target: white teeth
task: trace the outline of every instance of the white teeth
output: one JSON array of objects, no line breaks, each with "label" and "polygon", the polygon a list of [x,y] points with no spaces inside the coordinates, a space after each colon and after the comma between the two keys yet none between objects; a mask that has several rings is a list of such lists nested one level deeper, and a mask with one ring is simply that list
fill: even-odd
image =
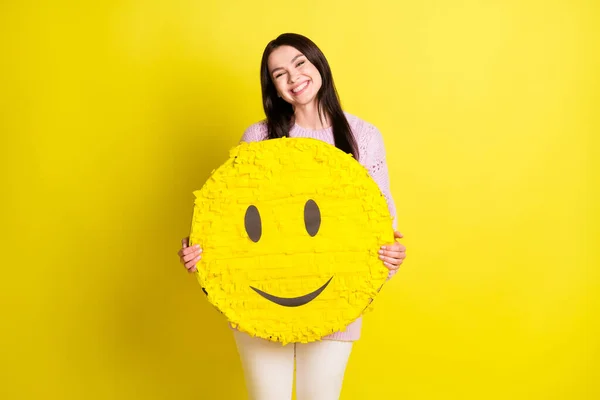
[{"label": "white teeth", "polygon": [[296,88],[292,90],[295,94],[296,93],[304,89],[308,84],[308,82],[305,82],[305,83]]}]

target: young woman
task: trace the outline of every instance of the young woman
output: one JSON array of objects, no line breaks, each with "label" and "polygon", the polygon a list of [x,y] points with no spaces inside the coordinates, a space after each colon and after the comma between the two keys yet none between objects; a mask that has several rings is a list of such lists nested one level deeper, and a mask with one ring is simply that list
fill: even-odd
[{"label": "young woman", "polygon": [[[318,47],[309,39],[301,35],[288,33],[281,35],[267,45],[262,57],[261,68],[262,97],[266,120],[250,126],[241,139],[248,142],[285,137],[308,137],[322,140],[354,156],[365,167],[379,186],[387,201],[389,210],[394,219],[393,226],[396,230],[396,211],[390,191],[384,144],[380,132],[372,125],[342,110],[328,62]],[[360,317],[343,331],[324,337],[322,341],[305,344],[297,343],[284,346],[234,330],[234,335],[243,366],[247,388],[251,399],[260,400],[291,400],[295,360],[296,370],[296,392],[298,400],[333,400],[339,398],[345,369],[354,341],[359,340],[362,322]],[[395,274],[405,257],[405,247],[396,241],[379,249],[380,259],[390,271],[389,277]],[[180,260],[189,272],[196,272],[196,263],[201,259],[200,247],[188,247],[188,238],[184,238],[179,253]],[[403,238],[399,232],[394,233],[395,238]]]}]

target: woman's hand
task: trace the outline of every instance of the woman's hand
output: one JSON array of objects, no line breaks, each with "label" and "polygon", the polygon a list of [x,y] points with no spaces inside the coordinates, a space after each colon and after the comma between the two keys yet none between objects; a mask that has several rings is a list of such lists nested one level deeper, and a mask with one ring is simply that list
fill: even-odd
[{"label": "woman's hand", "polygon": [[182,247],[179,251],[178,254],[180,258],[180,262],[184,265],[188,272],[197,272],[196,264],[201,258],[200,254],[202,251],[198,245],[195,245],[189,248],[189,237],[187,237],[182,239]]},{"label": "woman's hand", "polygon": [[[386,267],[391,271],[396,272],[406,257],[406,248],[407,247],[396,241],[392,244],[382,246],[378,253],[379,253],[379,257],[383,262]],[[394,238],[397,239],[404,237],[400,232],[396,231],[394,233]]]}]

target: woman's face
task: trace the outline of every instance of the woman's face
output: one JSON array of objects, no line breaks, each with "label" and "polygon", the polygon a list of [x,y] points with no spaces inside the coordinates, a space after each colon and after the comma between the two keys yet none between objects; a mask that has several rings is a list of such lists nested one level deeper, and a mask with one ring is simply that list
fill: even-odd
[{"label": "woman's face", "polygon": [[316,103],[317,94],[321,87],[322,83],[321,75],[314,65],[301,53],[293,47],[289,46],[280,46],[271,53],[268,59],[268,67],[271,78],[280,97],[295,107],[307,105],[311,103]]}]

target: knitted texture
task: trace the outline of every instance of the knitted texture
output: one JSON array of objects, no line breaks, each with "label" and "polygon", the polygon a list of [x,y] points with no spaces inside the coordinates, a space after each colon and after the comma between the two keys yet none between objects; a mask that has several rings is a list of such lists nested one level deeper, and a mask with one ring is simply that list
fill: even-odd
[{"label": "knitted texture", "polygon": [[[396,210],[393,198],[390,190],[389,177],[386,159],[386,153],[382,136],[376,127],[346,112],[345,114],[358,147],[358,160],[367,170],[370,176],[375,182],[385,198],[389,212],[393,219],[393,228],[396,229],[397,225]],[[334,146],[333,130],[329,128],[321,130],[312,130],[303,128],[296,124],[291,128],[289,138],[311,138],[320,140]],[[322,338],[328,340],[354,341],[360,338],[362,323],[362,316],[349,325],[344,329]],[[242,137],[241,142],[255,142],[267,139],[268,133],[266,122],[261,121],[247,128]],[[387,278],[390,279],[396,272],[390,271]]]}]

